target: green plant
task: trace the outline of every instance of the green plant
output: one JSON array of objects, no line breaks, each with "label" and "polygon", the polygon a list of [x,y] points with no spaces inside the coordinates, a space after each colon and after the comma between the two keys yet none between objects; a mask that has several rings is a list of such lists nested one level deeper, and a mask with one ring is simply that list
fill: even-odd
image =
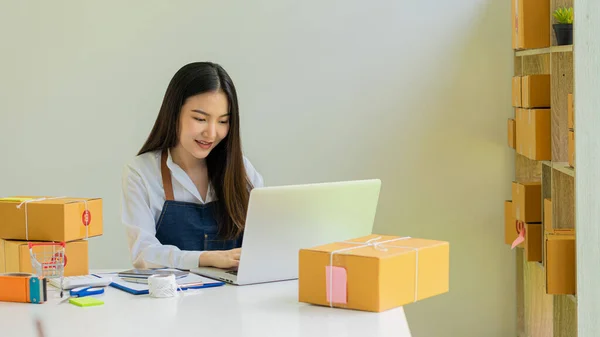
[{"label": "green plant", "polygon": [[572,24],[573,22],[573,8],[571,7],[562,7],[557,9],[553,12],[554,19],[555,17],[559,24]]}]

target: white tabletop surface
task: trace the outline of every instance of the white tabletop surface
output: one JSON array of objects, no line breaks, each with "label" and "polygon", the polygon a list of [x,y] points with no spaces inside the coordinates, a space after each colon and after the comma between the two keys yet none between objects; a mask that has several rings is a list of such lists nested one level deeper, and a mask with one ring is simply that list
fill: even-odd
[{"label": "white tabletop surface", "polygon": [[111,287],[106,288],[105,294],[96,296],[104,301],[104,305],[91,307],[79,307],[61,300],[58,290],[49,285],[49,301],[42,304],[0,302],[0,336],[38,337],[34,324],[34,317],[40,317],[47,337],[137,336],[141,337],[194,336],[220,337],[237,336],[358,336],[363,337],[378,336],[411,337],[410,331],[402,307],[379,313],[375,313],[318,306],[297,302],[297,280],[263,284],[240,286],[225,285],[220,287],[195,290],[193,294],[171,298],[154,298],[147,295],[133,295]]}]

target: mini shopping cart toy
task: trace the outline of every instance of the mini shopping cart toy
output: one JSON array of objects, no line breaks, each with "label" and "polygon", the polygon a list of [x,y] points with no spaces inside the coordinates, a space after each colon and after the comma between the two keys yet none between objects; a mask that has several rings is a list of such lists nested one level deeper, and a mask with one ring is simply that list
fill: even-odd
[{"label": "mini shopping cart toy", "polygon": [[31,242],[28,244],[32,266],[35,273],[38,277],[42,277],[47,279],[56,278],[61,278],[60,296],[63,297],[63,289],[64,271],[67,261],[65,250],[65,242]]}]

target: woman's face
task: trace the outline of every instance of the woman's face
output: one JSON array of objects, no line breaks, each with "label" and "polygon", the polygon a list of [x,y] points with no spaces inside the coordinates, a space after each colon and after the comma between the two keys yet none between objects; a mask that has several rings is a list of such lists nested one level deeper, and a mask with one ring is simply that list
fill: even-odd
[{"label": "woman's face", "polygon": [[204,93],[189,97],[182,106],[179,121],[179,145],[194,157],[198,159],[203,159],[207,157],[211,150],[215,148],[227,135],[229,130],[229,110],[227,96],[220,90],[218,91]]}]

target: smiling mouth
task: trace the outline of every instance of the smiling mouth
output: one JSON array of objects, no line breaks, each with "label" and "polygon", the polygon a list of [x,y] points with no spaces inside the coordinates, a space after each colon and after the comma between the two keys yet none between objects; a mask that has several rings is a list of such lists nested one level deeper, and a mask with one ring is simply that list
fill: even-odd
[{"label": "smiling mouth", "polygon": [[213,143],[213,142],[200,141],[196,140],[196,143],[201,147],[206,149],[211,147]]}]

